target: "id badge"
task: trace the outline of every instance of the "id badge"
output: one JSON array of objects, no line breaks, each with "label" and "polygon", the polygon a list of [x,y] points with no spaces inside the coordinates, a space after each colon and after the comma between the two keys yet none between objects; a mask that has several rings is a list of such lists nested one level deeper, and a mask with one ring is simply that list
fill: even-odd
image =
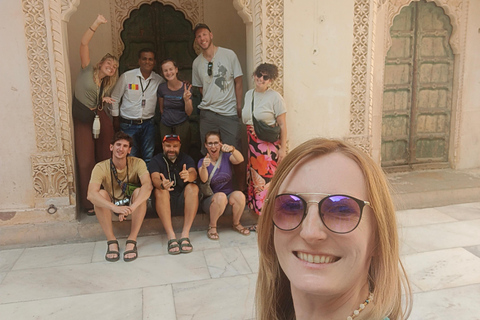
[{"label": "id badge", "polygon": [[144,99],[142,99],[141,106],[144,107],[145,107],[146,103],[146,100]]}]

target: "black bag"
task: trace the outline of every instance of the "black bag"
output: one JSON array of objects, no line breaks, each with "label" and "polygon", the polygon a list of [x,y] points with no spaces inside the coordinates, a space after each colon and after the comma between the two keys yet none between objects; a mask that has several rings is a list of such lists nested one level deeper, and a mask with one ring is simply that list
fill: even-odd
[{"label": "black bag", "polygon": [[72,112],[73,118],[78,120],[84,123],[93,123],[93,122],[95,115],[95,110],[92,110],[79,101],[75,96],[73,96],[72,107]]},{"label": "black bag", "polygon": [[280,139],[280,135],[281,129],[277,124],[273,127],[270,126],[263,121],[257,120],[254,116],[254,90],[252,93],[252,107],[251,111],[252,119],[254,130],[258,138],[261,140],[273,143]]},{"label": "black bag", "polygon": [[220,150],[219,157],[212,171],[209,176],[208,180],[206,182],[202,182],[200,178],[199,177],[199,182],[198,184],[202,198],[203,199],[207,198],[213,195],[214,193],[210,186],[210,182],[215,172],[220,165],[222,158],[222,153]]},{"label": "black bag", "polygon": [[75,96],[75,94],[73,95],[72,104],[72,114],[73,118],[78,120],[84,123],[93,123],[96,114],[97,108],[100,112],[103,108],[102,106],[104,83],[102,80],[98,97],[96,99],[96,105],[95,109],[91,109],[78,100]]}]

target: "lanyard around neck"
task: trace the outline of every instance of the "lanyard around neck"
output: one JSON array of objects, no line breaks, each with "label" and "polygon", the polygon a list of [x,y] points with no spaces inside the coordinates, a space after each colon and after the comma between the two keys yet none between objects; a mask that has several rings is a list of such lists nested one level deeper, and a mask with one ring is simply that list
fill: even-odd
[{"label": "lanyard around neck", "polygon": [[147,90],[152,79],[149,79],[146,87],[145,88],[144,90],[143,85],[142,79],[139,75],[138,77],[140,81],[140,84],[142,92],[142,96],[144,96],[144,92]]},{"label": "lanyard around neck", "polygon": [[113,177],[114,175],[115,179],[120,187],[122,192],[120,196],[124,195],[126,191],[126,189],[129,183],[128,161],[128,160],[127,156],[126,163],[126,175],[127,181],[126,183],[121,181],[118,177],[118,173],[113,161],[112,157],[110,160],[111,176],[112,194],[115,203],[116,200],[115,197],[115,189],[113,183]]}]

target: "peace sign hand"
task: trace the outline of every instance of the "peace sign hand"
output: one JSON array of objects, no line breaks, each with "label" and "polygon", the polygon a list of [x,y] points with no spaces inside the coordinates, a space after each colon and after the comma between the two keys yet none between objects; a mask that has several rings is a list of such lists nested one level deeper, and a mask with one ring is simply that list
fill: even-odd
[{"label": "peace sign hand", "polygon": [[184,83],[184,89],[183,98],[184,100],[188,100],[191,99],[192,94],[190,90],[191,90],[192,86],[191,84],[187,85],[187,83]]}]

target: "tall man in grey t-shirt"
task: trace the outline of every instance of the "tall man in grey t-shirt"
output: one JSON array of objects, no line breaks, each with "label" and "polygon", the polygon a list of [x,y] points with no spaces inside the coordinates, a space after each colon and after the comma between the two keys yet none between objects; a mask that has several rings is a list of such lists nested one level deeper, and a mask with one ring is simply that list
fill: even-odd
[{"label": "tall man in grey t-shirt", "polygon": [[[239,61],[236,55],[232,50],[215,46],[212,41],[213,37],[209,27],[205,24],[198,24],[194,29],[195,39],[196,43],[201,47],[202,53],[194,60],[192,69],[192,82],[193,86],[198,86],[202,95],[202,100],[198,108],[201,109],[200,120],[200,133],[202,142],[203,142],[206,132],[215,130],[221,132],[222,140],[227,144],[233,145],[241,151],[241,123],[240,119],[242,111],[242,105],[241,105],[243,93],[242,80],[243,75]],[[202,153],[206,154],[205,146],[202,144]]]}]

